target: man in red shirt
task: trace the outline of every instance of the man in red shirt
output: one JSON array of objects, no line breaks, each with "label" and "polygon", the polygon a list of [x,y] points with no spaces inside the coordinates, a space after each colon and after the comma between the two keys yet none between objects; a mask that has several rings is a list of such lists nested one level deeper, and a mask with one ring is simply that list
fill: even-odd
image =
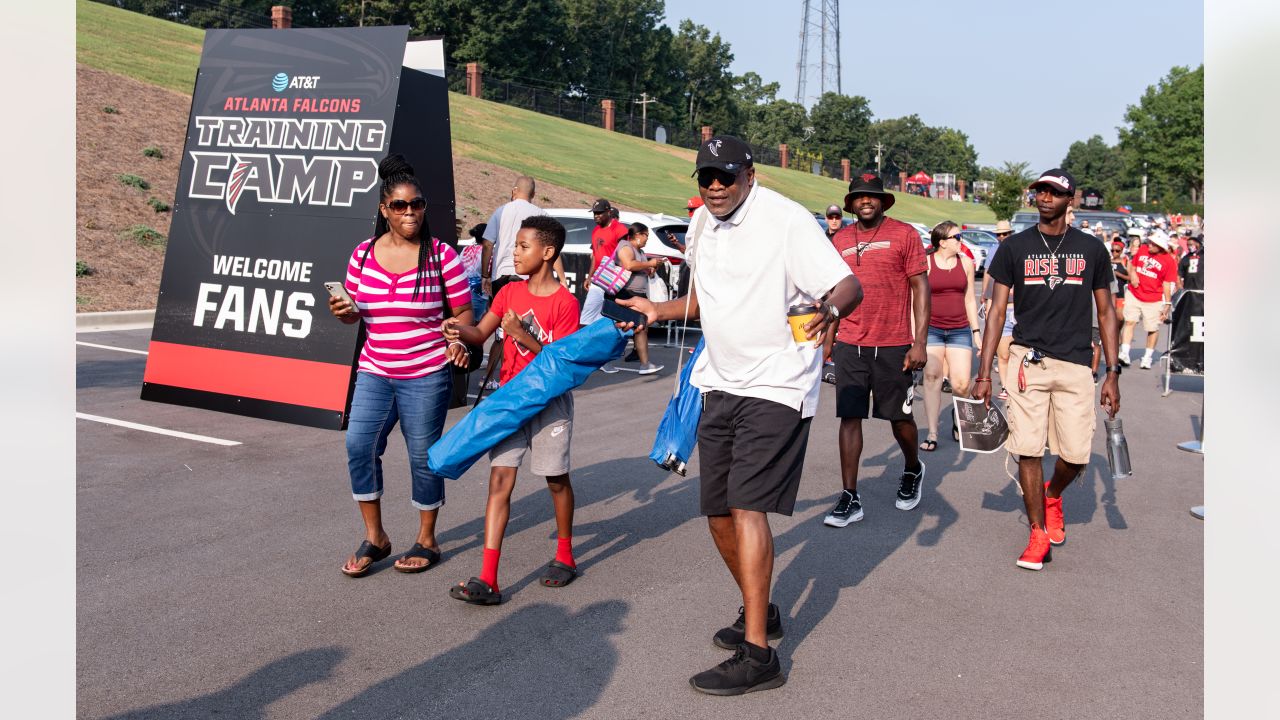
[{"label": "man in red shirt", "polygon": [[1154,230],[1131,261],[1128,295],[1123,310],[1124,325],[1118,361],[1126,366],[1130,364],[1129,353],[1135,325],[1141,320],[1146,332],[1146,349],[1140,364],[1141,369],[1150,369],[1159,334],[1158,330],[1170,311],[1172,290],[1177,280],[1177,260],[1168,252],[1172,242],[1164,231]]},{"label": "man in red shirt", "polygon": [[[604,260],[612,258],[620,240],[627,235],[627,229],[625,225],[612,217],[613,208],[607,199],[601,198],[595,201],[592,207],[592,211],[596,224],[592,231],[591,239],[592,261],[590,273],[583,281],[588,285],[588,291],[582,307],[580,322],[581,326],[591,324],[602,317],[604,294],[601,289],[590,283],[590,275],[596,271]],[[609,363],[600,369],[608,374],[618,371]]]},{"label": "man in red shirt", "polygon": [[920,501],[925,467],[918,457],[918,434],[911,407],[914,395],[913,372],[925,366],[927,357],[925,349],[930,308],[927,267],[919,234],[912,226],[884,215],[896,198],[884,190],[882,181],[875,173],[867,172],[852,179],[843,209],[855,215],[858,221],[837,231],[831,241],[863,287],[864,301],[846,318],[841,319],[829,356],[835,361],[840,462],[843,489],[835,507],[823,520],[827,526],[843,527],[864,517],[857,489],[857,477],[863,445],[862,419],[870,416],[890,421],[895,438],[903,452],[905,464],[895,506],[904,511],[913,509]]}]

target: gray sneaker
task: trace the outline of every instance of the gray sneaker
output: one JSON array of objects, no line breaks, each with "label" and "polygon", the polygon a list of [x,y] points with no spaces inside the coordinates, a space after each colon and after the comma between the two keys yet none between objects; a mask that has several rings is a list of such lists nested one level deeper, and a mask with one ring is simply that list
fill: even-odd
[{"label": "gray sneaker", "polygon": [[656,373],[664,368],[665,366],[652,363],[646,363],[638,370],[638,374],[643,375],[647,375]]},{"label": "gray sneaker", "polygon": [[853,522],[861,521],[864,515],[858,494],[843,489],[836,505],[824,518],[824,525],[835,527],[844,527]]},{"label": "gray sneaker", "polygon": [[618,368],[611,363],[607,363],[598,369],[600,371],[607,374],[613,374],[619,372],[619,368]]}]

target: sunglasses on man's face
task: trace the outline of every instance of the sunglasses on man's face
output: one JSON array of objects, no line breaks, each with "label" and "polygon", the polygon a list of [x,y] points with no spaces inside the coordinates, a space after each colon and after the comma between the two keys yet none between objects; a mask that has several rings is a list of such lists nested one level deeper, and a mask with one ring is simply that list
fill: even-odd
[{"label": "sunglasses on man's face", "polygon": [[996,237],[999,238],[1004,238],[1009,236],[1013,233],[1004,232],[1006,233],[996,233]]},{"label": "sunglasses on man's face", "polygon": [[425,199],[420,196],[408,201],[401,199],[395,199],[383,204],[384,206],[394,213],[402,214],[410,210],[415,212],[424,210],[426,204]]},{"label": "sunglasses on man's face", "polygon": [[715,168],[705,168],[698,171],[697,178],[698,185],[703,188],[709,188],[713,183],[717,181],[724,187],[729,187],[735,184],[737,179],[738,175]]}]

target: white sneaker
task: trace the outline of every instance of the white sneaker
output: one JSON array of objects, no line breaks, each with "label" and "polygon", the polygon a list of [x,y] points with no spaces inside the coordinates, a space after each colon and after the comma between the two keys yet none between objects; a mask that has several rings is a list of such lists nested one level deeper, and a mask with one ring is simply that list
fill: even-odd
[{"label": "white sneaker", "polygon": [[618,368],[611,363],[607,363],[598,369],[605,374],[613,374],[619,372],[619,368]]},{"label": "white sneaker", "polygon": [[1118,356],[1118,361],[1121,365],[1126,366],[1130,366],[1131,362],[1127,352],[1121,352]]},{"label": "white sneaker", "polygon": [[1144,356],[1140,363],[1140,369],[1152,369],[1152,356]]},{"label": "white sneaker", "polygon": [[643,375],[647,375],[656,373],[664,368],[664,365],[658,365],[651,363],[647,363],[638,370],[638,374]]},{"label": "white sneaker", "polygon": [[499,389],[499,382],[496,380],[490,380],[483,385],[482,389],[486,391],[495,391]]}]

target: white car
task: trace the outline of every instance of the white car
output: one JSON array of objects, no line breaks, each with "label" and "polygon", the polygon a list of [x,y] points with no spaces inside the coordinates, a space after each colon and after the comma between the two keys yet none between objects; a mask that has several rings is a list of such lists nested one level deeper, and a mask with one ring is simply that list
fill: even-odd
[{"label": "white car", "polygon": [[[974,238],[964,236],[968,229],[961,232],[961,241],[969,250],[973,257],[976,277],[982,277],[986,263],[987,251],[981,244],[974,242]],[[932,246],[930,239],[932,228],[921,223],[909,222],[908,224],[915,228],[920,235],[922,243],[927,252]],[[995,240],[993,235],[990,240]]]},{"label": "white car", "polygon": [[[649,227],[650,235],[643,252],[650,257],[667,257],[669,265],[657,269],[654,279],[659,281],[650,283],[649,297],[657,302],[669,299],[680,283],[684,259],[683,253],[671,243],[668,233],[674,236],[677,242],[683,244],[689,226],[688,219],[664,214],[654,214],[619,210],[619,222],[627,226],[639,222]],[[589,208],[548,208],[544,211],[566,227],[566,240],[562,255],[565,271],[570,280],[570,288],[581,301],[586,295],[587,274],[591,268],[590,236],[596,224]]]}]

